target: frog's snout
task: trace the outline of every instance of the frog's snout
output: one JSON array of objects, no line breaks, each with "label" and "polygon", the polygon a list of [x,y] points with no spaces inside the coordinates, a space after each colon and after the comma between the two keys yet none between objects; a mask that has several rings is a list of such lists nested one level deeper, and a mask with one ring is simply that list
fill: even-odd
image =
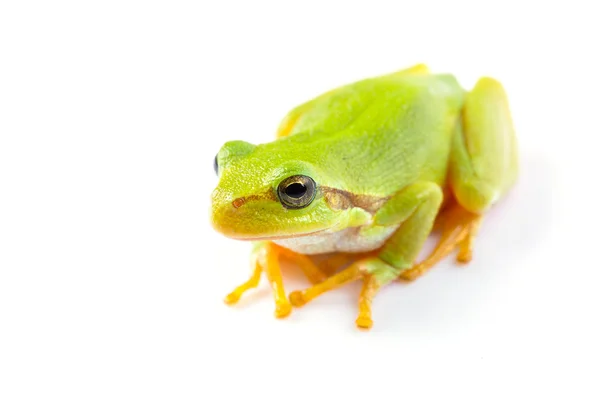
[{"label": "frog's snout", "polygon": [[211,212],[211,224],[216,231],[230,238],[240,238],[245,230],[250,229],[244,222],[248,217],[247,213],[244,206],[247,201],[247,197],[237,197],[231,193],[217,189],[212,193]]},{"label": "frog's snout", "polygon": [[218,188],[212,193],[211,212],[211,224],[216,231],[230,238],[244,240],[251,240],[255,238],[273,234],[274,230],[279,229],[273,221],[278,219],[277,213],[281,211],[282,207],[276,200],[275,195],[271,190],[266,189],[253,194],[233,193],[232,191],[222,188]]},{"label": "frog's snout", "polygon": [[235,207],[232,205],[231,196],[218,188],[213,191],[211,198],[211,206],[210,210],[211,218],[211,224],[215,230],[223,234],[227,235],[227,226],[231,226],[233,224],[226,222],[231,220],[235,211]]}]

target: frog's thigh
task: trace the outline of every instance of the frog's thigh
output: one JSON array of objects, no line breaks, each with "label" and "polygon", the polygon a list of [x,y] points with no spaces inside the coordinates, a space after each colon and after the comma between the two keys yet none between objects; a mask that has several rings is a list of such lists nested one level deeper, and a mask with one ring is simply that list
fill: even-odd
[{"label": "frog's thigh", "polygon": [[443,196],[441,188],[437,184],[429,182],[418,182],[404,189],[391,198],[375,216],[375,224],[385,226],[399,225],[397,229],[384,245],[378,255],[381,260],[393,267],[395,276],[382,277],[384,282],[394,279],[401,271],[410,267],[414,262],[431,231],[436,217],[439,211]]},{"label": "frog's thigh", "polygon": [[412,75],[427,74],[429,73],[429,69],[427,65],[422,63],[421,64],[417,64],[412,66],[395,72],[390,75]]},{"label": "frog's thigh", "polygon": [[450,159],[449,182],[458,203],[467,210],[479,214],[483,213],[505,194],[515,181],[518,167],[516,138],[507,99],[504,89],[498,81],[487,77],[479,80],[471,92],[467,95],[462,117],[462,122],[454,136]]},{"label": "frog's thigh", "polygon": [[310,107],[310,102],[301,105],[297,107],[288,113],[283,119],[278,126],[276,134],[276,138],[279,138],[291,135],[295,126],[300,118],[306,111]]}]

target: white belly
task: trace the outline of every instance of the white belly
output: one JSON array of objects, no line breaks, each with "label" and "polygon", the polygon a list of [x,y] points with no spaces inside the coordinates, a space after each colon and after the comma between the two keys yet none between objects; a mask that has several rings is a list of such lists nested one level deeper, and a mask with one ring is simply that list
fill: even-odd
[{"label": "white belly", "polygon": [[[297,253],[312,255],[335,252],[342,252],[357,253],[370,251],[381,247],[398,227],[394,226],[393,227],[377,228],[377,232],[372,231],[375,228],[363,227],[347,228],[343,230],[335,232],[325,232],[314,235],[286,239],[274,240],[273,242],[278,245],[289,249]],[[369,230],[368,234],[362,230]]]}]

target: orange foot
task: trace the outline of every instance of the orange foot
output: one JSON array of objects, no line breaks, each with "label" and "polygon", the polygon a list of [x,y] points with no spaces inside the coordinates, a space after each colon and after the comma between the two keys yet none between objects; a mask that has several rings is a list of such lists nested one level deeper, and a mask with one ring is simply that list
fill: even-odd
[{"label": "orange foot", "polygon": [[294,253],[289,250],[278,246],[270,242],[262,242],[257,244],[252,253],[251,257],[253,270],[249,279],[245,282],[237,287],[225,297],[224,302],[229,305],[237,303],[243,294],[250,289],[256,288],[259,284],[262,272],[264,272],[271,286],[275,303],[275,317],[282,318],[287,316],[292,312],[292,307],[286,295],[280,268],[279,257],[284,257],[296,263],[302,270],[312,284],[316,284],[326,279],[326,275],[317,268],[308,257],[303,255]]}]

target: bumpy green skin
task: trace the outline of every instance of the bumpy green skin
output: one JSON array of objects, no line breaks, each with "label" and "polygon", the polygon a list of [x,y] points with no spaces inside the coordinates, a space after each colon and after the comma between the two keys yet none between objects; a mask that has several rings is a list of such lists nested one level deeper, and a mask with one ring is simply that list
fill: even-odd
[{"label": "bumpy green skin", "polygon": [[[517,167],[516,144],[505,94],[500,83],[490,78],[482,78],[471,92],[464,91],[452,75],[406,71],[364,80],[332,90],[292,110],[282,122],[282,129],[287,129],[286,136],[258,146],[239,141],[226,143],[218,153],[219,183],[212,196],[212,223],[217,230],[232,238],[248,240],[270,240],[283,237],[314,234],[325,229],[334,231],[356,226],[364,227],[363,235],[378,235],[381,227],[396,227],[396,233],[388,240],[370,269],[384,283],[412,264],[430,230],[442,202],[443,190],[449,187],[459,203],[469,211],[480,213],[485,211],[509,189],[516,179]],[[294,210],[284,208],[275,195],[278,184],[286,177],[298,174],[308,175],[316,181],[319,188],[331,188],[361,196],[387,199],[375,213],[356,207],[341,209],[331,206],[320,189],[315,200],[306,208]],[[246,199],[242,207],[234,207],[231,203],[240,198]]]}]

